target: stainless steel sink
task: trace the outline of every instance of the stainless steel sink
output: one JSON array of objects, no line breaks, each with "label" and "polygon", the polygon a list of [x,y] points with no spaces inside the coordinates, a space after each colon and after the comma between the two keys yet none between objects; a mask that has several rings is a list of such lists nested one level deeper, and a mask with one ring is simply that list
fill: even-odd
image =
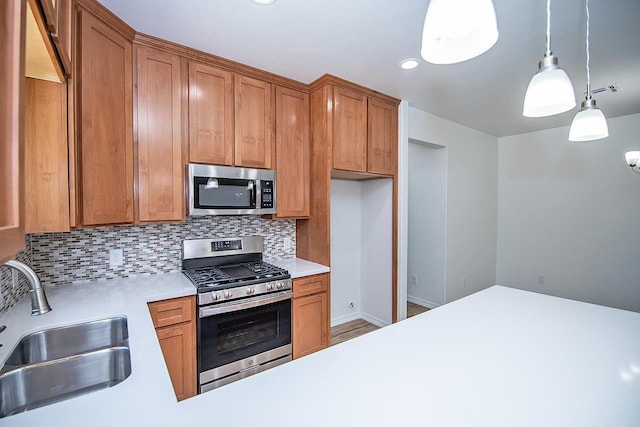
[{"label": "stainless steel sink", "polygon": [[126,317],[113,318],[39,331],[23,337],[9,356],[5,364],[0,371],[0,418],[78,396],[86,393],[113,386],[125,380],[131,373],[131,364]]},{"label": "stainless steel sink", "polygon": [[127,320],[124,316],[106,319],[39,331],[30,334],[22,338],[5,362],[5,367],[25,365],[58,359],[103,348],[119,346],[122,342],[128,339]]}]

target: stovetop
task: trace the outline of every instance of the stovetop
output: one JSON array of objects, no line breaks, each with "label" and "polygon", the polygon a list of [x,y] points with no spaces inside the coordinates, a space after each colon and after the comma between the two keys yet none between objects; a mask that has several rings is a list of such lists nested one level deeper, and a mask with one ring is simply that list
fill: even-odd
[{"label": "stovetop", "polygon": [[213,290],[226,289],[234,287],[291,278],[287,270],[275,266],[264,261],[254,261],[250,262],[226,265],[210,266],[205,266],[182,270],[183,272],[198,289],[198,292],[207,292]]}]

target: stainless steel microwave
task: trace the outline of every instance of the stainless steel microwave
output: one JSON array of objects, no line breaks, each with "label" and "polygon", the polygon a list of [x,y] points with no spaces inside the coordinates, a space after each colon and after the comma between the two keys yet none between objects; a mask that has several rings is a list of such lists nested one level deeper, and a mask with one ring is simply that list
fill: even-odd
[{"label": "stainless steel microwave", "polygon": [[187,168],[188,182],[188,215],[194,216],[201,215],[243,215],[252,214],[259,215],[276,213],[276,175],[274,170],[255,169],[197,164],[189,164]]}]

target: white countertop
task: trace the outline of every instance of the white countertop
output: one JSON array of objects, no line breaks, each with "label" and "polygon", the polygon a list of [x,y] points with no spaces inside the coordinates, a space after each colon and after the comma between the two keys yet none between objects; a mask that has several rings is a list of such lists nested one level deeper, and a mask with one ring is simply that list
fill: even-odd
[{"label": "white countertop", "polygon": [[318,274],[326,273],[330,271],[329,267],[299,258],[287,258],[289,259],[275,260],[266,259],[265,261],[284,269],[288,270],[292,278],[296,278]]},{"label": "white countertop", "polygon": [[[145,301],[190,294],[189,283],[177,273],[138,279],[46,290],[54,312],[31,319],[28,301],[24,301],[1,320],[9,326],[0,338],[10,350],[9,340],[44,324],[62,324],[119,314],[128,315],[133,375],[117,386],[0,420],[0,425],[31,426],[179,426],[207,424],[218,426],[366,426],[395,425],[478,426],[603,426],[640,427],[640,314],[598,306],[496,286],[399,323],[179,403],[175,399]],[[2,346],[0,356],[4,360],[7,350]]]}]

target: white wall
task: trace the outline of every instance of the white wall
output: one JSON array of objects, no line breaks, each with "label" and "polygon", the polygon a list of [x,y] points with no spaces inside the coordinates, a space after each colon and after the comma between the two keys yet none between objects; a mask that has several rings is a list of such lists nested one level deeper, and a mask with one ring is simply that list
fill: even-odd
[{"label": "white wall", "polygon": [[[362,208],[361,186],[359,182],[342,180],[331,180],[331,225],[331,322],[332,326],[359,318],[361,309],[361,300],[360,289],[362,265],[362,230],[361,226]],[[354,302],[354,308],[349,308],[350,302]]]},{"label": "white wall", "polygon": [[392,179],[377,179],[362,182],[362,235],[362,270],[361,295],[362,317],[366,320],[377,325],[387,325],[391,323],[392,313],[392,259],[392,235],[393,183]]},{"label": "white wall", "polygon": [[[391,308],[392,252],[392,202],[393,188],[391,179],[363,181],[352,181],[331,179],[331,326],[361,318],[380,326],[391,324]],[[353,308],[349,308],[351,303],[355,304]]]},{"label": "white wall", "polygon": [[[446,200],[447,148],[411,141],[408,145],[408,166],[409,170],[408,195],[408,256],[407,268],[408,286],[408,300],[432,308],[445,303],[446,237]],[[411,282],[414,278],[416,283]]]},{"label": "white wall", "polygon": [[[447,147],[447,223],[446,254],[446,303],[466,295],[495,284],[496,278],[498,149],[497,138],[463,126],[413,108],[409,108],[409,138],[415,140]],[[464,279],[466,286],[461,286]]]},{"label": "white wall", "polygon": [[[640,114],[608,119],[610,136],[605,140],[577,143],[567,142],[568,127],[552,129],[499,139],[499,188],[497,278],[498,283],[544,293],[631,310],[640,311],[640,175],[633,173],[624,161],[624,152],[633,149],[640,149]],[[538,276],[544,276],[544,283],[538,283]]]}]

